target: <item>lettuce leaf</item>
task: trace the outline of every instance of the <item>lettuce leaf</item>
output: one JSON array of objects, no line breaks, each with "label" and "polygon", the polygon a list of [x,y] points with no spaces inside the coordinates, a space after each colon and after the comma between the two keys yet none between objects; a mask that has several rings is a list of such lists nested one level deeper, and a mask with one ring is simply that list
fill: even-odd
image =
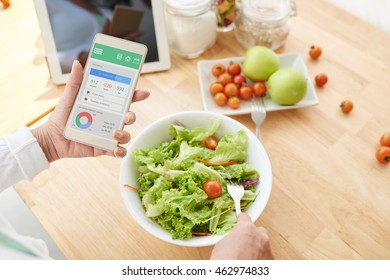
[{"label": "lettuce leaf", "polygon": [[227,134],[221,138],[216,148],[214,157],[209,160],[212,162],[225,162],[233,160],[236,160],[237,162],[241,162],[245,161],[246,156],[247,144],[247,137],[244,131],[242,130],[235,133],[231,133]]},{"label": "lettuce leaf", "polygon": [[212,119],[211,119],[206,127],[196,127],[192,129],[188,129],[182,126],[176,125],[171,125],[169,129],[170,135],[182,141],[186,141],[190,143],[201,142],[207,137],[215,134],[218,129],[219,129],[221,122],[220,120]]}]

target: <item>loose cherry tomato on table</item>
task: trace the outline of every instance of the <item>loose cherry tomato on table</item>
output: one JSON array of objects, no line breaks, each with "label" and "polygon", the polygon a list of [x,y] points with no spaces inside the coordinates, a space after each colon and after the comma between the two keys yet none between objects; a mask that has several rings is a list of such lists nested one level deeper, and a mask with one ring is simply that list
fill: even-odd
[{"label": "loose cherry tomato on table", "polygon": [[240,64],[236,63],[230,63],[227,68],[227,73],[228,73],[233,76],[238,75],[241,73],[241,68]]},{"label": "loose cherry tomato on table", "polygon": [[240,99],[238,97],[234,96],[232,98],[231,96],[228,100],[228,104],[230,108],[234,109],[238,109],[240,105]]},{"label": "loose cherry tomato on table", "polygon": [[225,85],[232,82],[233,80],[231,75],[227,73],[225,73],[221,74],[218,78],[218,80],[222,85],[226,86]]},{"label": "loose cherry tomato on table", "polygon": [[390,133],[386,133],[382,135],[380,139],[380,144],[381,146],[385,146],[390,147]]},{"label": "loose cherry tomato on table", "polygon": [[318,46],[313,46],[315,45],[311,46],[310,51],[309,49],[309,54],[312,59],[316,60],[320,57],[322,53],[322,49]]},{"label": "loose cherry tomato on table", "polygon": [[220,75],[226,72],[226,68],[223,64],[219,63],[217,64],[216,64],[212,67],[212,71],[211,71],[213,76],[218,78]]},{"label": "loose cherry tomato on table", "polygon": [[224,87],[221,83],[217,82],[215,82],[211,84],[209,89],[211,94],[213,95],[211,96],[215,96],[217,93],[222,92],[223,92],[224,88]]},{"label": "loose cherry tomato on table", "polygon": [[2,2],[5,9],[9,7],[11,5],[10,0],[1,0],[0,2]]},{"label": "loose cherry tomato on table", "polygon": [[390,147],[382,146],[381,147],[380,146],[376,152],[376,157],[379,162],[383,164],[386,164],[390,163]]},{"label": "loose cherry tomato on table", "polygon": [[213,136],[209,136],[205,138],[204,143],[205,147],[212,150],[215,150],[218,144],[218,139]]},{"label": "loose cherry tomato on table", "polygon": [[233,78],[233,83],[234,83],[239,87],[240,87],[244,84],[247,83],[246,77],[240,74],[239,75],[235,75]]},{"label": "loose cherry tomato on table", "polygon": [[223,93],[224,92],[228,98],[234,96],[238,96],[238,87],[233,83],[229,83],[225,85]]},{"label": "loose cherry tomato on table", "polygon": [[246,85],[242,86],[239,90],[239,94],[238,92],[239,99],[240,98],[244,100],[249,100],[251,99],[253,94],[253,90],[251,86]]},{"label": "loose cherry tomato on table", "polygon": [[260,96],[265,94],[267,90],[266,84],[264,82],[258,81],[259,82],[255,82],[252,87],[253,87],[253,92],[256,96]]},{"label": "loose cherry tomato on table", "polygon": [[215,180],[209,180],[204,183],[203,188],[204,192],[207,194],[208,198],[212,199],[215,198],[219,197],[222,193],[222,188],[219,182]]},{"label": "loose cherry tomato on table", "polygon": [[217,93],[214,97],[214,101],[217,105],[222,106],[226,105],[228,100],[226,95],[223,93]]},{"label": "loose cherry tomato on table", "polygon": [[348,100],[346,100],[341,102],[340,107],[342,111],[342,112],[347,114],[351,112],[353,108],[353,104],[352,101]]},{"label": "loose cherry tomato on table", "polygon": [[328,76],[326,74],[322,73],[315,76],[315,82],[318,87],[322,87],[326,84],[328,80]]}]

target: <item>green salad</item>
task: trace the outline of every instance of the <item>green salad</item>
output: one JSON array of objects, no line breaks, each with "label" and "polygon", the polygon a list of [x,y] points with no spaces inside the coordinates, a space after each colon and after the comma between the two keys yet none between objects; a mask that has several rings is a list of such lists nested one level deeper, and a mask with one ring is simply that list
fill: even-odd
[{"label": "green salad", "polygon": [[[245,187],[245,192],[241,202],[243,209],[256,199],[254,188],[258,181],[259,173],[245,163],[247,146],[247,136],[243,130],[223,135],[219,140],[214,137],[221,124],[220,120],[211,120],[207,126],[189,129],[178,123],[170,125],[169,132],[173,140],[161,144],[150,149],[137,149],[133,151],[132,156],[140,164],[138,181],[139,187],[138,192],[147,216],[153,219],[171,234],[173,239],[184,239],[198,235],[224,234],[236,224],[236,215],[234,209],[234,203],[227,191],[226,180],[243,183]],[[216,198],[210,198],[204,187],[207,182],[214,182],[214,186],[219,185],[220,190]],[[216,140],[214,147],[208,148],[209,144],[204,141],[209,138]]]}]

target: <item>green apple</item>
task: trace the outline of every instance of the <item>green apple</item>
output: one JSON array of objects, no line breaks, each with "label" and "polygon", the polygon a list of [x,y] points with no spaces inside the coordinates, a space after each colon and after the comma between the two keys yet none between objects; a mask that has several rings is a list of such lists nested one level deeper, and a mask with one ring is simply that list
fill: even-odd
[{"label": "green apple", "polygon": [[293,105],[297,103],[303,99],[306,94],[307,88],[307,82],[306,78],[301,71],[295,68],[291,67],[287,67],[280,69],[271,75],[267,82],[268,93],[272,100],[276,103],[280,105]]},{"label": "green apple", "polygon": [[280,65],[280,60],[278,55],[271,49],[267,47],[263,46],[256,45],[249,48],[246,53],[243,63],[242,68],[244,75],[253,81],[266,81],[273,73],[279,69]]}]

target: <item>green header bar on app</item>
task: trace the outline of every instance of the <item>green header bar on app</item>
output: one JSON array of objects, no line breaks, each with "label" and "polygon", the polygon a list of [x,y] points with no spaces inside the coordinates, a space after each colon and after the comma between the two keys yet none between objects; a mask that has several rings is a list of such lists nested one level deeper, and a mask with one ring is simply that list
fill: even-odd
[{"label": "green header bar on app", "polygon": [[139,70],[142,59],[142,55],[136,53],[130,52],[123,50],[96,43],[93,47],[91,57],[95,59],[101,60],[112,63]]}]

